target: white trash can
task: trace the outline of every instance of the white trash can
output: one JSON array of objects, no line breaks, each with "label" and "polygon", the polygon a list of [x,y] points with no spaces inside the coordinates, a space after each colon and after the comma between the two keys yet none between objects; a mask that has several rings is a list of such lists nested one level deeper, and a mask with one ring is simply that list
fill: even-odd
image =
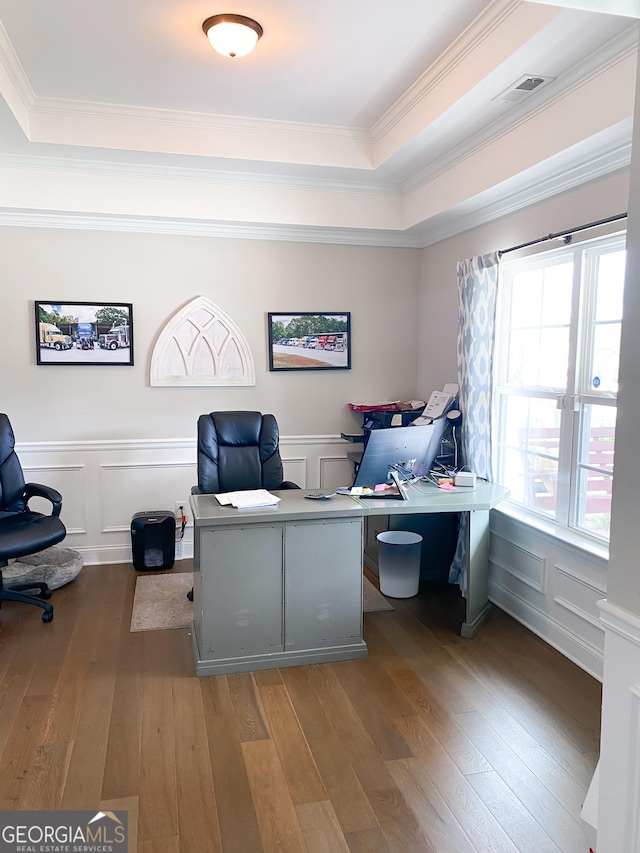
[{"label": "white trash can", "polygon": [[419,588],[422,536],[414,532],[402,531],[386,531],[377,535],[379,576],[380,590],[384,595],[395,598],[405,598],[417,595]]}]

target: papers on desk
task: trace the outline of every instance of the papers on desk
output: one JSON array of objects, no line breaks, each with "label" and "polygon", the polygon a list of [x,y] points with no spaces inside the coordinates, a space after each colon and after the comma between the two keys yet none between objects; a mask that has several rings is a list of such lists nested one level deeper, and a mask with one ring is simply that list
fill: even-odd
[{"label": "papers on desk", "polygon": [[231,492],[218,494],[214,495],[221,506],[232,506],[238,509],[245,509],[267,507],[275,507],[281,499],[264,489]]},{"label": "papers on desk", "polygon": [[449,383],[444,386],[443,391],[433,391],[424,409],[419,417],[412,422],[411,426],[419,426],[429,424],[434,420],[443,416],[450,407],[458,393],[459,389],[458,385],[454,383]]}]

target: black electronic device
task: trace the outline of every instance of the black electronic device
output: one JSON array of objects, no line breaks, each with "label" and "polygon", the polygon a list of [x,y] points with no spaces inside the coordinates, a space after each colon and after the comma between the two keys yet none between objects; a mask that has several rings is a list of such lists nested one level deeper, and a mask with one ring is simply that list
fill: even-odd
[{"label": "black electronic device", "polygon": [[[400,481],[414,479],[428,474],[440,451],[440,443],[447,422],[443,417],[427,425],[402,427],[373,430],[365,447],[353,485],[355,487],[374,487],[381,484],[394,482],[396,473]],[[375,494],[370,497],[394,497],[406,500],[401,495],[386,494]]]},{"label": "black electronic device", "polygon": [[422,410],[399,411],[383,411],[367,412],[363,417],[363,428],[365,444],[373,430],[392,428],[401,428],[407,426],[420,416]]},{"label": "black electronic device", "polygon": [[171,568],[174,564],[175,554],[176,521],[173,513],[166,511],[137,512],[133,517],[131,524],[131,532],[133,565],[136,570],[162,570]]},{"label": "black electronic device", "polygon": [[327,500],[335,496],[336,491],[328,493],[318,492],[310,493],[304,496],[304,497],[308,499],[319,500]]}]

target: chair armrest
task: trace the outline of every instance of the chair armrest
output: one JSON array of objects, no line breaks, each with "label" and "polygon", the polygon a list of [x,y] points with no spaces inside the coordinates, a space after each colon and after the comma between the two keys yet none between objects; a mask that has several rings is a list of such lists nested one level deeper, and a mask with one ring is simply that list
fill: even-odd
[{"label": "chair armrest", "polygon": [[291,481],[283,481],[279,488],[282,489],[300,489],[300,487],[296,484]]},{"label": "chair armrest", "polygon": [[32,497],[41,497],[51,502],[52,506],[52,510],[51,515],[56,516],[60,515],[62,500],[62,496],[58,491],[51,487],[34,483],[28,483],[24,485],[23,498],[27,504]]}]

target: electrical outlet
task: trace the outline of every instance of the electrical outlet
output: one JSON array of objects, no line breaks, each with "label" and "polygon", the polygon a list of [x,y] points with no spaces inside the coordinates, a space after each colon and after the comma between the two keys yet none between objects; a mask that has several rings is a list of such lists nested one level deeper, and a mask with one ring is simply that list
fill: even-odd
[{"label": "electrical outlet", "polygon": [[178,501],[175,502],[174,514],[178,522],[183,514],[186,518],[188,524],[190,523],[190,519],[189,512],[190,508],[188,499],[184,500]]}]

